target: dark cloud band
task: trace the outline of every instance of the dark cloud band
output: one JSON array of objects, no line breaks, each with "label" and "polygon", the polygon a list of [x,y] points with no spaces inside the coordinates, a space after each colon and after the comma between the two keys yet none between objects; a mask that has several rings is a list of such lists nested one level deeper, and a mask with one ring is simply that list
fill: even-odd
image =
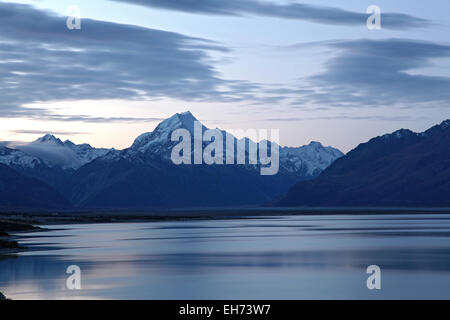
[{"label": "dark cloud band", "polygon": [[69,100],[91,99],[95,100],[110,99],[144,100],[158,98],[172,98],[187,101],[242,101],[246,99],[258,99],[252,94],[259,86],[242,81],[223,80],[215,69],[210,52],[220,53],[229,52],[227,48],[213,41],[185,36],[181,34],[134,26],[87,19],[82,20],[81,30],[69,30],[66,26],[66,17],[51,14],[26,5],[7,3],[0,3],[0,58],[0,117],[40,117],[62,121],[139,121],[134,118],[122,118],[118,117],[98,118],[83,116],[58,116],[44,109],[22,107],[28,103]]},{"label": "dark cloud band", "polygon": [[[129,3],[153,8],[178,11],[188,13],[212,15],[235,16],[254,15],[297,20],[301,20],[324,24],[336,25],[359,26],[365,25],[369,14],[354,12],[333,7],[319,6],[299,3],[281,4],[270,1],[244,0],[111,0],[116,1]],[[427,20],[400,13],[383,13],[382,18],[383,24],[383,28],[394,29],[406,29],[410,28],[425,27],[430,23]]]},{"label": "dark cloud band", "polygon": [[[309,105],[325,107],[368,106],[386,106],[400,103],[407,106],[421,104],[450,106],[450,77],[413,74],[413,70],[427,66],[436,58],[450,58],[450,46],[423,41],[403,39],[329,41],[315,44],[333,49],[333,55],[325,65],[324,72],[302,80],[302,86],[298,88],[275,87],[271,88],[247,81],[223,80],[214,67],[211,52],[220,53],[229,52],[225,46],[209,40],[190,37],[181,34],[127,25],[84,19],[81,30],[67,30],[66,18],[35,9],[30,6],[0,2],[0,118],[27,118],[59,121],[110,122],[156,121],[161,119],[110,116],[106,117],[95,117],[84,115],[59,115],[44,108],[24,108],[26,104],[40,102],[90,99],[94,100],[109,99],[141,100],[165,97],[189,101],[226,102],[242,102],[255,105],[262,104],[273,106],[290,101],[292,105]],[[178,6],[188,2],[179,0]],[[204,1],[192,0],[200,5]],[[297,51],[302,45],[292,47]],[[207,10],[219,10],[215,7]]]},{"label": "dark cloud band", "polygon": [[335,106],[341,107],[352,106],[389,106],[400,105],[404,107],[426,106],[450,107],[450,78],[446,76],[437,76],[414,73],[414,70],[432,65],[433,58],[450,58],[450,46],[431,42],[406,39],[395,39],[369,40],[363,39],[361,40],[346,40],[325,42],[317,44],[333,49],[334,55],[325,65],[325,71],[321,73],[304,80],[310,84],[311,88],[319,88],[313,93],[304,95],[300,102],[330,107]]},{"label": "dark cloud band", "polygon": [[[11,130],[10,132],[18,134],[22,134],[39,135],[44,135],[49,133],[48,130]],[[52,131],[52,134],[61,135],[65,135],[63,136],[70,135],[70,136],[77,135],[81,135],[92,134],[87,132],[69,131]]]}]

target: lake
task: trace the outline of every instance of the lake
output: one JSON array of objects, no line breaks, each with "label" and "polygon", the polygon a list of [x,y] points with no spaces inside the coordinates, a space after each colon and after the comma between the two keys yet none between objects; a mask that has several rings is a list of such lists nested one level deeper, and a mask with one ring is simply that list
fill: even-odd
[{"label": "lake", "polygon": [[[19,242],[29,247],[28,251],[19,253],[16,257],[0,260],[0,291],[12,299],[419,299],[450,299],[450,215],[428,214],[420,215],[336,215],[248,217],[240,219],[135,223],[62,225],[43,226],[47,231],[19,234]],[[378,265],[381,269],[381,290],[369,290],[365,282],[369,276],[365,271],[369,265]],[[66,285],[67,268],[72,265],[80,266],[81,274],[81,290],[69,290]]]}]

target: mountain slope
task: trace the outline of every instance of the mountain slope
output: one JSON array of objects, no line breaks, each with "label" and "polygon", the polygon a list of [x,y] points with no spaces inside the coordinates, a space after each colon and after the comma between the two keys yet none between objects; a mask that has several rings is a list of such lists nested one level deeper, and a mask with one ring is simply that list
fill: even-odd
[{"label": "mountain slope", "polygon": [[111,149],[102,149],[94,148],[87,144],[83,144],[77,145],[68,140],[64,142],[50,134],[47,134],[30,143],[17,145],[12,148],[0,145],[0,163],[4,164],[24,175],[28,177],[35,178],[45,183],[58,190],[62,190],[70,175],[83,165],[90,162],[95,159],[108,153]]},{"label": "mountain slope", "polygon": [[58,166],[50,167],[41,159],[35,156],[33,156],[19,150],[9,148],[0,145],[0,163],[8,166],[23,175],[40,180],[56,189],[61,189],[69,176],[69,173]]},{"label": "mountain slope", "polygon": [[23,176],[6,165],[0,164],[0,208],[15,209],[47,209],[66,208],[69,206],[66,199],[50,187],[43,183],[37,180]]},{"label": "mountain slope", "polygon": [[[287,192],[288,188],[300,180],[310,178],[333,160],[342,155],[338,150],[324,147],[319,144],[313,144],[299,149],[293,148],[280,149],[286,156],[280,156],[280,170],[275,176],[260,176],[260,165],[174,165],[170,158],[171,150],[178,142],[171,142],[171,134],[174,130],[184,128],[193,134],[195,118],[189,111],[181,114],[177,114],[159,124],[153,132],[143,134],[136,139],[130,148],[120,151],[112,151],[105,155],[80,168],[72,177],[65,194],[71,194],[71,201],[78,206],[88,208],[128,208],[163,207],[256,205],[264,203]],[[303,155],[309,155],[310,159]]]},{"label": "mountain slope", "polygon": [[422,133],[416,133],[403,129],[390,134],[375,138],[366,143],[360,145],[345,156],[337,160],[314,180],[301,182],[294,186],[278,204],[282,206],[450,206],[450,119]]},{"label": "mountain slope", "polygon": [[89,208],[134,208],[169,207],[211,206],[230,206],[254,204],[259,204],[271,200],[277,193],[281,195],[287,189],[286,180],[292,178],[284,176],[260,176],[258,171],[250,171],[241,166],[212,165],[178,166],[156,158],[146,163],[137,164],[124,159],[106,163],[100,159],[96,160],[77,171],[72,178],[73,182],[70,193],[72,202],[80,207]]},{"label": "mountain slope", "polygon": [[[171,159],[172,148],[180,142],[171,141],[171,133],[177,129],[185,129],[191,133],[191,159],[194,152],[194,125],[197,120],[190,112],[184,112],[173,116],[163,121],[151,132],[145,133],[136,138],[131,147],[121,150],[94,148],[87,144],[75,144],[68,140],[64,142],[52,135],[48,134],[30,143],[18,145],[14,149],[0,146],[0,162],[27,177],[35,178],[59,191],[78,208],[134,208],[257,205],[269,202],[287,192],[296,182],[313,178],[342,154],[339,150],[323,146],[316,141],[300,148],[280,147],[280,161],[278,174],[271,176],[261,176],[261,163],[249,164],[249,145],[256,146],[258,151],[262,145],[245,138],[240,140],[228,134],[235,146],[233,159],[236,159],[238,142],[243,142],[246,146],[246,164],[224,165],[174,165]],[[226,140],[224,139],[224,161],[226,158]],[[213,129],[217,133],[227,134],[224,130]],[[210,142],[203,141],[202,145],[204,149]],[[200,125],[203,131],[208,130],[204,125]]]},{"label": "mountain slope", "polygon": [[290,147],[280,147],[280,163],[281,169],[296,175],[296,176],[300,177],[300,180],[305,180],[313,178],[317,176],[333,162],[344,155],[340,150],[330,147],[325,147],[319,142],[313,142],[308,145],[296,148]]},{"label": "mountain slope", "polygon": [[[198,121],[189,111],[183,113],[177,114],[163,121],[157,126],[153,132],[145,133],[136,138],[131,147],[119,152],[111,152],[106,156],[110,159],[117,159],[121,158],[130,159],[138,159],[138,154],[158,157],[165,160],[170,161],[171,150],[178,142],[171,142],[171,133],[177,129],[187,129],[194,137],[194,122]],[[280,157],[280,172],[287,175],[291,175],[297,180],[311,179],[316,176],[338,158],[344,154],[336,148],[322,146],[319,142],[312,142],[308,145],[296,148],[294,147],[279,147]],[[256,143],[246,138],[240,140],[230,135],[234,140],[235,145],[240,141],[244,140],[246,146],[246,150],[249,150],[249,144],[254,144]],[[220,132],[225,136],[228,132],[217,129],[214,129]],[[223,141],[224,159],[225,163],[225,155],[226,145]],[[203,132],[208,129],[202,123],[202,128]],[[256,169],[251,166],[247,166],[248,169]],[[192,152],[194,150],[192,138]],[[203,147],[209,144],[204,142]],[[235,157],[237,151],[235,147]],[[256,144],[258,149],[260,145]]]},{"label": "mountain slope", "polygon": [[58,138],[50,134],[47,134],[28,144],[16,146],[17,149],[31,156],[37,157],[49,167],[58,167],[69,172],[73,172],[74,171],[83,165],[88,163],[96,158],[104,155],[112,149],[93,148],[88,144],[75,144],[69,140],[63,142]]}]

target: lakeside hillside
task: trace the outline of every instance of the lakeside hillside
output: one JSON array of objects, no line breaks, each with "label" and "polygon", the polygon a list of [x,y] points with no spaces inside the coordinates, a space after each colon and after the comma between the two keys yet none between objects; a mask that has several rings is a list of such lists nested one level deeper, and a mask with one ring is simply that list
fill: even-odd
[{"label": "lakeside hillside", "polygon": [[417,133],[404,129],[372,139],[368,142],[360,145],[343,157],[337,160],[314,180],[300,182],[293,187],[283,199],[275,204],[282,206],[403,206],[407,207],[428,206],[450,206],[450,119],[423,132]]},{"label": "lakeside hillside", "polygon": [[5,165],[0,164],[0,209],[17,208],[17,209],[28,208],[44,209],[63,208],[69,207],[69,203],[62,195],[46,184],[36,179],[23,176],[14,170]]}]

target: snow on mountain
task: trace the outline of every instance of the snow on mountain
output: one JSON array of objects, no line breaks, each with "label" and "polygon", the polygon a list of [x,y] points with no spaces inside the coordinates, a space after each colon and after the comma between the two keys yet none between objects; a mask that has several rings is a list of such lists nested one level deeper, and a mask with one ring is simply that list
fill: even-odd
[{"label": "snow on mountain", "polygon": [[[77,145],[68,140],[64,142],[50,134],[47,134],[30,143],[29,143],[16,146],[16,152],[21,152],[21,154],[27,156],[24,158],[31,157],[40,160],[50,167],[58,166],[66,170],[75,170],[98,157],[103,156],[111,150],[109,149],[100,149],[94,148],[87,144],[83,144]],[[20,154],[15,153],[19,158]]]},{"label": "snow on mountain", "polygon": [[64,145],[62,141],[54,136],[50,134],[47,134],[42,137],[38,138],[34,143],[44,144],[49,145],[62,146]]},{"label": "snow on mountain", "polygon": [[444,121],[440,124],[440,126],[443,130],[444,129],[450,126],[450,120],[446,120]]},{"label": "snow on mountain", "polygon": [[[197,120],[190,111],[182,113],[178,113],[163,121],[151,132],[143,133],[135,139],[131,147],[120,151],[115,150],[100,158],[107,161],[114,161],[123,158],[133,161],[142,162],[145,156],[156,157],[170,161],[170,157],[172,148],[178,142],[171,142],[171,133],[177,129],[187,129],[193,136],[194,130],[194,124]],[[207,129],[204,125],[203,130]]]},{"label": "snow on mountain", "polygon": [[[94,148],[87,144],[75,144],[69,140],[63,141],[51,134],[47,134],[30,143],[19,145],[12,149],[4,147],[0,151],[0,163],[33,167],[37,164],[43,163],[49,167],[58,166],[65,170],[76,170],[82,166],[98,158],[108,161],[114,161],[122,158],[137,162],[147,162],[156,157],[169,161],[173,146],[179,142],[171,142],[171,135],[174,130],[182,128],[194,134],[194,124],[197,119],[188,111],[183,113],[178,113],[163,121],[151,132],[145,133],[137,137],[131,147],[121,151],[112,149]],[[312,142],[308,145],[296,148],[290,147],[280,147],[280,170],[300,177],[314,177],[331,164],[335,160],[343,155],[339,150],[331,147],[324,147],[318,142]],[[248,146],[255,143],[248,138],[244,138]],[[203,131],[208,130],[202,124]],[[255,166],[247,166],[251,169]],[[205,142],[204,146],[210,143]]]},{"label": "snow on mountain", "polygon": [[[125,158],[131,161],[142,161],[142,157],[145,155],[157,156],[170,162],[170,156],[172,148],[177,142],[171,142],[171,133],[177,129],[183,128],[189,131],[193,137],[194,129],[194,124],[197,120],[190,111],[182,113],[178,113],[163,121],[156,127],[154,131],[145,133],[136,138],[131,147],[120,152],[116,153],[111,153],[104,157],[105,160],[116,160],[120,158]],[[325,147],[318,142],[311,142],[309,145],[297,148],[289,147],[280,147],[280,169],[288,173],[305,178],[313,177],[317,175],[327,167],[335,160],[344,154],[337,149],[330,147]],[[243,138],[248,146],[256,143],[247,138]],[[203,131],[209,129],[202,125]],[[232,137],[238,141],[243,140]],[[247,166],[252,169],[255,166]],[[225,130],[220,132],[225,134]]]},{"label": "snow on mountain", "polygon": [[3,146],[0,145],[0,163],[4,164],[11,167],[34,168],[39,164],[42,164],[42,161],[38,158],[27,154],[21,151]]},{"label": "snow on mountain", "polygon": [[419,136],[420,134],[414,132],[408,129],[401,129],[392,133],[386,134],[384,134],[381,138],[386,140],[387,139],[395,138],[398,139],[411,136]]},{"label": "snow on mountain", "polygon": [[[165,145],[169,143],[171,144],[171,133],[177,129],[183,128],[194,134],[194,125],[195,121],[199,121],[192,115],[193,114],[189,111],[182,113],[178,113],[171,117],[163,121],[156,127],[154,131],[142,134],[136,138],[131,148],[137,151],[146,151],[154,145],[161,144]],[[207,127],[203,127],[204,130]]]},{"label": "snow on mountain", "polygon": [[289,172],[294,173],[300,173],[305,176],[313,177],[317,175],[326,168],[333,162],[344,155],[340,150],[332,147],[325,147],[319,142],[314,141],[307,145],[298,148],[288,147],[280,147],[280,166]]},{"label": "snow on mountain", "polygon": [[84,143],[85,144],[75,144],[69,140],[65,140],[67,141],[64,141],[64,145],[69,148],[73,151],[75,152],[77,158],[82,164],[83,165],[92,161],[97,158],[105,155],[113,149],[99,148],[94,148],[88,144]]},{"label": "snow on mountain", "polygon": [[380,139],[386,140],[393,139],[393,138],[397,139],[408,138],[421,138],[426,137],[433,134],[438,131],[444,130],[450,126],[450,119],[446,120],[445,120],[439,124],[434,126],[423,132],[415,132],[408,129],[400,129],[391,133],[385,134],[380,137],[373,138],[375,139],[382,138]]}]

